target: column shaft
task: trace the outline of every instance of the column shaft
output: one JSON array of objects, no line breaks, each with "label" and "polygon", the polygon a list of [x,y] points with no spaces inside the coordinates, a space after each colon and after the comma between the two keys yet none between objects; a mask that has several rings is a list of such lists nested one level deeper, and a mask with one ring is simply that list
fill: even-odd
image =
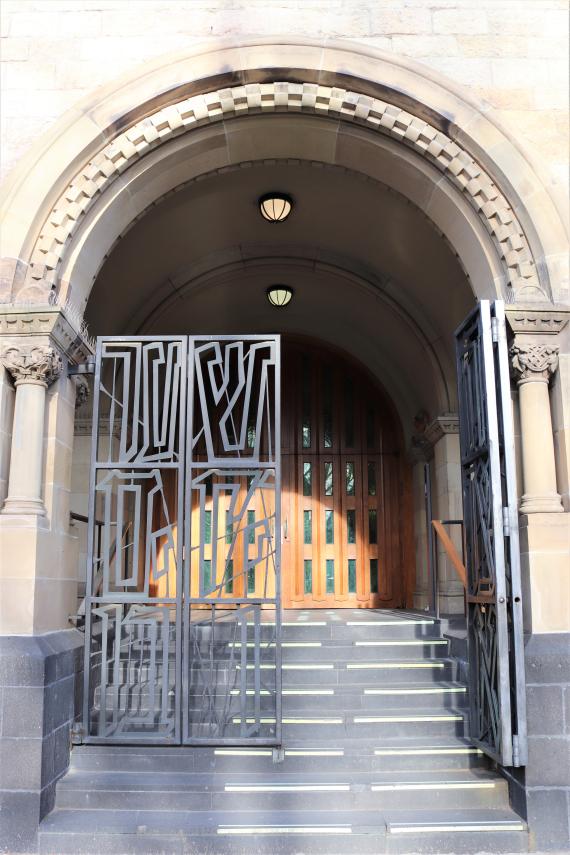
[{"label": "column shaft", "polygon": [[46,390],[46,384],[40,381],[21,381],[16,384],[16,393],[11,450],[8,494],[2,513],[33,513],[45,516],[45,508],[41,498],[44,418]]}]

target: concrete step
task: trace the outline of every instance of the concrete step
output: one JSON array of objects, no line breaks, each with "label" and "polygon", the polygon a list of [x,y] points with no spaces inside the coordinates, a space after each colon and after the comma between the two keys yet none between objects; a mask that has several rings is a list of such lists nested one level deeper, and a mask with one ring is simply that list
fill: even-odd
[{"label": "concrete step", "polygon": [[167,772],[142,775],[138,772],[96,772],[71,770],[58,787],[56,804],[57,808],[104,810],[120,804],[122,809],[186,811],[219,810],[309,810],[384,809],[401,807],[403,799],[412,798],[417,809],[459,808],[468,804],[472,808],[508,807],[508,789],[506,780],[483,770],[464,772],[447,772],[443,775],[432,772],[410,772],[397,775],[384,772],[343,774],[305,773],[301,776],[287,773],[262,775],[256,772],[197,773]]},{"label": "concrete step", "polygon": [[73,770],[100,771],[122,771],[127,768],[139,773],[210,771],[215,772],[238,771],[278,774],[311,771],[335,772],[427,770],[486,768],[488,764],[481,751],[471,746],[467,740],[432,738],[429,742],[425,739],[371,741],[353,740],[345,742],[340,746],[317,739],[310,743],[292,740],[285,749],[283,762],[274,763],[272,749],[261,747],[242,748],[234,747],[202,748],[198,747],[170,748],[107,746],[78,746],[73,750],[72,765]]},{"label": "concrete step", "polygon": [[394,810],[385,811],[284,811],[279,813],[260,811],[186,812],[157,811],[141,813],[133,810],[56,810],[41,823],[39,838],[40,855],[168,855],[186,855],[190,853],[209,855],[290,855],[300,852],[317,855],[367,855],[382,853],[461,853],[484,852],[498,854],[529,851],[525,824],[509,810],[442,810],[419,813],[422,832],[411,831],[407,812]]},{"label": "concrete step", "polygon": [[[283,685],[309,682],[335,685],[355,683],[372,687],[376,684],[430,680],[447,681],[456,679],[457,663],[448,657],[431,657],[413,656],[396,658],[372,656],[350,658],[344,661],[328,660],[321,657],[321,651],[313,651],[312,657],[284,662],[282,668]],[[216,684],[234,686],[237,679],[241,676],[242,666],[239,658],[233,662],[225,660],[214,661],[211,665],[205,661],[201,670],[195,666],[190,673],[190,685],[203,686],[205,681],[210,682],[210,674],[215,674]],[[148,681],[150,672],[148,667],[124,663],[118,674],[119,680],[126,685],[144,686]],[[262,660],[260,669],[264,683],[275,684],[275,660]],[[255,667],[250,659],[246,664],[246,678],[252,685],[255,678]],[[174,687],[175,669],[173,663],[169,669],[169,683]],[[162,667],[157,664],[155,672],[157,679],[162,679]]]}]

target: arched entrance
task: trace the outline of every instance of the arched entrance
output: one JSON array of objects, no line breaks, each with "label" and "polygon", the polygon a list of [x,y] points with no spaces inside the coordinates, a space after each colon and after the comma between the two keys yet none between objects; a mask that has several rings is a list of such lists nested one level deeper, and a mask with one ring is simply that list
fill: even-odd
[{"label": "arched entrance", "polygon": [[[17,303],[12,330],[27,356],[3,361],[19,383],[16,395],[19,430],[26,435],[26,416],[35,418],[32,466],[14,443],[11,469],[23,475],[6,505],[36,508],[39,546],[20,573],[35,602],[16,631],[59,630],[75,607],[75,568],[55,584],[45,563],[55,555],[74,556],[61,529],[60,498],[70,493],[69,467],[62,466],[63,489],[47,489],[48,530],[40,497],[43,398],[26,411],[25,401],[36,374],[52,384],[61,370],[60,351],[71,363],[84,360],[82,313],[86,311],[93,334],[147,335],[276,332],[309,336],[338,347],[365,365],[393,402],[400,421],[414,491],[406,519],[414,519],[415,607],[425,607],[425,542],[422,470],[433,447],[438,516],[455,516],[459,493],[453,329],[478,299],[500,297],[522,306],[518,332],[547,327],[555,335],[557,319],[548,317],[553,295],[565,293],[565,231],[555,206],[530,163],[484,108],[477,107],[448,83],[382,54],[331,44],[272,44],[270,68],[267,45],[251,44],[160,63],[82,106],[54,134],[52,147],[31,156],[9,188],[10,215],[3,236],[7,297]],[[255,200],[272,187],[291,191],[299,205],[281,232],[262,233]],[[75,393],[73,383],[62,376],[51,404],[58,435],[48,437],[48,449],[71,447],[69,404]],[[266,285],[283,279],[284,271],[296,289],[295,303],[278,320],[262,300]],[[548,469],[535,494],[552,510],[560,510],[552,447]],[[556,586],[537,582],[538,601],[557,604]],[[74,464],[80,470],[88,442],[78,431]],[[1,536],[11,544],[21,533],[8,517]],[[49,352],[28,351],[30,328]],[[78,478],[74,498],[83,499],[87,489]],[[546,399],[547,441],[550,445],[550,410]],[[15,607],[22,589],[19,579],[13,594]],[[552,359],[540,370],[548,381]],[[444,578],[451,602],[454,583]],[[90,419],[88,404],[79,415]]]}]

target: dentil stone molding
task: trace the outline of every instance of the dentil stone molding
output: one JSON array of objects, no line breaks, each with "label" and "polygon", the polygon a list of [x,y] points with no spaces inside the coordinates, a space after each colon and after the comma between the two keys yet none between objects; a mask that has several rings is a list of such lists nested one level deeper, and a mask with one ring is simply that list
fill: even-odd
[{"label": "dentil stone molding", "polygon": [[513,375],[519,385],[524,382],[543,381],[547,383],[558,367],[558,360],[559,346],[550,344],[538,344],[530,342],[522,342],[515,340],[509,350]]},{"label": "dentil stone molding", "polygon": [[23,288],[14,298],[34,300],[39,288],[46,294],[59,286],[59,271],[68,245],[94,201],[133,163],[167,141],[202,125],[254,113],[300,112],[332,117],[370,128],[410,147],[437,167],[464,196],[482,221],[494,244],[505,271],[508,303],[528,296],[532,299],[550,299],[540,282],[528,240],[512,207],[490,176],[469,153],[436,127],[393,104],[353,91],[311,83],[272,82],[248,84],[193,96],[156,111],[120,133],[84,164],[60,196],[44,222],[33,249]]},{"label": "dentil stone molding", "polygon": [[553,307],[542,308],[534,306],[518,306],[514,307],[506,306],[505,310],[506,318],[510,328],[515,335],[558,335],[566,326],[570,318],[570,307]]},{"label": "dentil stone molding", "polygon": [[30,382],[43,384],[47,387],[57,379],[62,370],[63,364],[61,356],[55,349],[48,345],[11,345],[2,352],[0,360],[11,375],[17,385]]},{"label": "dentil stone molding", "polygon": [[36,341],[38,345],[48,344],[54,347],[73,364],[83,363],[93,358],[94,342],[88,335],[81,317],[67,306],[49,305],[9,305],[0,306],[0,342],[4,341],[4,347],[0,346],[0,351],[11,345],[18,347],[27,343],[31,345]]}]

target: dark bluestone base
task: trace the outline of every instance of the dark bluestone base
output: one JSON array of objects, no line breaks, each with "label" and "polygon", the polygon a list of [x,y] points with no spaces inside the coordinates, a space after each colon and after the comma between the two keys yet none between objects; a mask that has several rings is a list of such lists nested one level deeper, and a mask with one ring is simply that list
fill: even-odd
[{"label": "dark bluestone base", "polygon": [[84,636],[75,630],[66,630],[38,636],[0,636],[0,853],[31,853],[37,851],[37,833],[39,822],[53,807],[56,783],[68,767],[70,748],[70,730],[79,708],[79,698],[82,685],[83,651]]},{"label": "dark bluestone base", "polygon": [[524,769],[504,770],[509,782],[512,807],[528,820],[533,848],[540,851],[570,852],[570,633],[531,635],[526,643],[525,654],[527,690],[528,764]]}]

